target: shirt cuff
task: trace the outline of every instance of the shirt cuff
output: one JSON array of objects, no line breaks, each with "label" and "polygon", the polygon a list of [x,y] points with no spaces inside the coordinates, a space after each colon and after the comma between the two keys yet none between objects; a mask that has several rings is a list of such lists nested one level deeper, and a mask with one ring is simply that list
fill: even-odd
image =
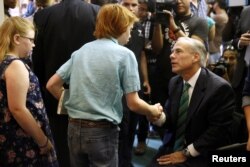
[{"label": "shirt cuff", "polygon": [[243,96],[242,101],[242,107],[244,107],[250,105],[250,96]]},{"label": "shirt cuff", "polygon": [[200,155],[200,153],[195,149],[193,144],[189,144],[191,145],[188,145],[187,149],[189,150],[190,154],[192,157],[196,157]]}]

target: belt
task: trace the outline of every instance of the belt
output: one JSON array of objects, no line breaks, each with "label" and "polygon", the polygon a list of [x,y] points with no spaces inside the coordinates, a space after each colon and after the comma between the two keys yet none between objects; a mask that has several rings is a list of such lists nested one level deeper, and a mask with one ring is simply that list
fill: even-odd
[{"label": "belt", "polygon": [[78,125],[82,127],[91,128],[111,128],[116,127],[116,125],[108,121],[104,120],[95,121],[80,119],[69,118],[69,122],[73,124]]}]

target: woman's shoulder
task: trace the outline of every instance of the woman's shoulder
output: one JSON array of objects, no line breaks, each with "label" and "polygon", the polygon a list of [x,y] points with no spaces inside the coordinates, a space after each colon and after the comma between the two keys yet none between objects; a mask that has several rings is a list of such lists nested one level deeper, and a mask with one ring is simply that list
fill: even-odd
[{"label": "woman's shoulder", "polygon": [[19,58],[17,57],[12,57],[10,56],[5,59],[4,60],[1,64],[1,67],[3,64],[3,68],[7,69],[8,66],[8,69],[19,70],[17,71],[21,70],[26,69],[24,62]]}]

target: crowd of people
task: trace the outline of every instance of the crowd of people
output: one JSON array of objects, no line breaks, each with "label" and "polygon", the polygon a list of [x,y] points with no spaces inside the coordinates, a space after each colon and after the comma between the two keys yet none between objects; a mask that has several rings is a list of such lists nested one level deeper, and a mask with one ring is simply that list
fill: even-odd
[{"label": "crowd of people", "polygon": [[[247,142],[243,150],[250,151],[250,22],[246,21],[250,14],[250,6],[244,5],[232,7],[224,0],[178,0],[164,3],[153,0],[97,0],[93,1],[75,0],[62,0],[56,3],[52,0],[30,0],[26,12],[19,16],[11,16],[8,10],[17,6],[17,0],[4,0],[4,21],[0,26],[0,158],[0,166],[25,166],[46,167],[50,166],[71,167],[89,166],[132,167],[132,154],[143,155],[147,150],[147,137],[151,128],[159,135],[162,145],[150,162],[149,167],[168,166],[166,167],[185,166],[200,167],[207,166],[210,160],[210,152],[234,143]],[[68,95],[63,104],[67,110],[67,115],[57,115],[58,101],[67,88]],[[136,134],[139,144],[133,148]]]}]

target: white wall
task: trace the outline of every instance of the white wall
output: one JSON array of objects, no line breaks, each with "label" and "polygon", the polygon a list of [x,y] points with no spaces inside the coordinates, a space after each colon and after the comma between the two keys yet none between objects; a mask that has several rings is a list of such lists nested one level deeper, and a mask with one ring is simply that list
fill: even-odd
[{"label": "white wall", "polygon": [[4,9],[3,0],[0,0],[0,25],[1,25],[4,19]]}]

